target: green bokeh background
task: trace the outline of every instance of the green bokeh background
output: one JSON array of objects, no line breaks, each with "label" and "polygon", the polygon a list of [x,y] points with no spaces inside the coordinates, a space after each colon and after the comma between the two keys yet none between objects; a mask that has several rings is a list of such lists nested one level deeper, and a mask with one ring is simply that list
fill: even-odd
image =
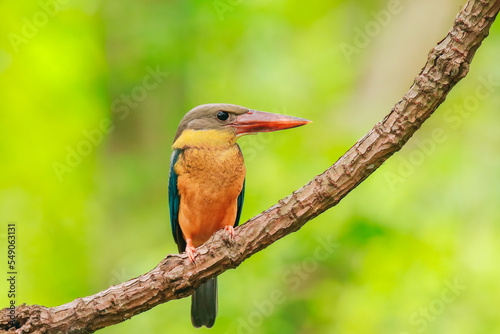
[{"label": "green bokeh background", "polygon": [[[177,250],[170,234],[167,193],[170,146],[177,126],[184,113],[201,103],[223,102],[308,118],[315,122],[298,129],[240,139],[248,170],[243,221],[261,212],[326,169],[390,110],[406,91],[425,62],[428,51],[445,36],[464,1],[284,1],[154,1],[32,0],[0,3],[0,259],[6,276],[6,231],[8,222],[17,223],[18,303],[56,306],[94,293],[149,271],[167,254]],[[499,200],[500,196],[500,63],[500,24],[496,22],[472,63],[469,75],[450,93],[446,101],[408,144],[337,206],[243,263],[239,268],[224,273],[219,280],[219,317],[211,333],[487,333],[500,332]],[[166,303],[100,333],[206,333],[190,327],[188,298]],[[6,279],[1,277],[0,306],[8,306]],[[152,70],[162,72],[155,83],[148,76]],[[101,125],[109,119],[114,126],[109,130]],[[346,45],[356,48],[353,53],[345,54]]]}]

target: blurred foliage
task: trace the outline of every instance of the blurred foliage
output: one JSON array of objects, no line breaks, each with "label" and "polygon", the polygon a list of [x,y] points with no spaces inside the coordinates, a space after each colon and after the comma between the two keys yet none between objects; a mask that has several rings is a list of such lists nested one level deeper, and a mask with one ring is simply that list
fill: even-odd
[{"label": "blurred foliage", "polygon": [[[18,302],[54,306],[94,293],[151,270],[166,254],[176,251],[169,227],[167,192],[170,146],[177,126],[184,113],[200,103],[223,102],[304,117],[315,121],[303,128],[240,139],[248,169],[243,221],[263,211],[328,167],[390,110],[411,84],[433,46],[444,37],[463,2],[457,0],[325,2],[245,1],[160,1],[32,0],[0,3],[0,170],[0,216],[3,230],[9,221],[18,224]],[[446,101],[408,144],[336,207],[220,277],[219,314],[213,333],[498,333],[500,232],[498,227],[500,190],[499,81],[500,25],[496,22],[472,63],[470,74],[451,92]],[[168,302],[121,324],[104,329],[101,333],[190,333],[189,299]],[[7,306],[6,287],[2,278],[1,306]],[[346,46],[355,47],[355,53],[346,53]],[[0,233],[4,253],[5,230]]]}]

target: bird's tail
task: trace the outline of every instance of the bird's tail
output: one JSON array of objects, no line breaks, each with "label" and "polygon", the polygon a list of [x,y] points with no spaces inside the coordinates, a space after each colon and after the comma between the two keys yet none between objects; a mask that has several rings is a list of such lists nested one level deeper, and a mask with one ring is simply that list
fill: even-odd
[{"label": "bird's tail", "polygon": [[217,284],[217,276],[199,286],[192,295],[191,314],[191,319],[193,326],[197,328],[203,326],[205,326],[210,329],[214,324],[218,309]]}]

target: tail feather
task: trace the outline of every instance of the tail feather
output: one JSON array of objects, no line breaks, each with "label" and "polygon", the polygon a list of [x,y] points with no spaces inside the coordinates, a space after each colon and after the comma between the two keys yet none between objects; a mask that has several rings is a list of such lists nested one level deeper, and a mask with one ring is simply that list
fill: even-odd
[{"label": "tail feather", "polygon": [[215,277],[199,286],[192,295],[191,314],[191,320],[194,327],[198,328],[202,326],[205,326],[210,329],[214,324],[218,309],[217,290],[217,278]]}]

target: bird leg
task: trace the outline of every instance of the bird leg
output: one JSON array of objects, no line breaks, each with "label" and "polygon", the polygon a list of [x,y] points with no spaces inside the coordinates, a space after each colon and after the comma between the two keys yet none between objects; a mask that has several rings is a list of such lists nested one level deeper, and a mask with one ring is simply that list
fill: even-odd
[{"label": "bird leg", "polygon": [[192,243],[192,239],[188,238],[187,240],[186,238],[186,245],[185,252],[186,252],[191,263],[195,263],[195,256],[197,253],[196,249],[193,245]]},{"label": "bird leg", "polygon": [[225,231],[227,231],[230,237],[230,239],[234,238],[234,229],[232,225],[226,225],[224,228]]}]

